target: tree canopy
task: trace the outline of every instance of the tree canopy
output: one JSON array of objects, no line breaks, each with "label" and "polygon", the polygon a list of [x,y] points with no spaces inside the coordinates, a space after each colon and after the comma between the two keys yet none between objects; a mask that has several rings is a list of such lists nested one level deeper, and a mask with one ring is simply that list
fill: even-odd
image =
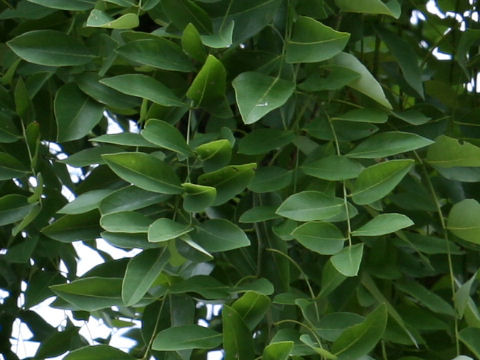
[{"label": "tree canopy", "polygon": [[[147,359],[170,360],[207,359],[209,351],[222,350],[226,360],[336,359],[341,360],[463,360],[480,358],[479,266],[480,262],[480,149],[478,80],[480,35],[478,1],[458,0],[0,0],[0,287],[7,295],[0,302],[0,351],[7,360],[18,359],[11,349],[12,325],[18,319],[28,327],[40,346],[33,360],[67,354],[65,360]],[[31,308],[53,296],[52,307],[69,310],[75,320],[101,319],[111,328],[123,328],[136,345],[126,352],[109,345],[109,338],[88,343],[72,320],[56,329]],[[80,240],[103,258],[103,263],[78,277],[75,242]],[[98,248],[97,238],[121,249],[141,249],[133,258],[116,259]],[[221,304],[221,313],[211,315],[210,304]],[[65,193],[75,194],[69,203]]]}]

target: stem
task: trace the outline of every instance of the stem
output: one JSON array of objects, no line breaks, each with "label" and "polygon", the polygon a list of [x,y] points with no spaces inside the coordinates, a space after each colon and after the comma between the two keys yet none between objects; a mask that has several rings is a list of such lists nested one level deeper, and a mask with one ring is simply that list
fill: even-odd
[{"label": "stem", "polygon": [[310,331],[319,345],[321,349],[322,348],[323,349],[322,343],[321,342],[319,338],[313,329],[305,324],[300,322],[296,320],[288,319],[284,320],[281,320],[277,322],[276,322],[272,325],[277,326],[286,323],[293,323],[305,328]]},{"label": "stem", "polygon": [[155,336],[156,335],[160,319],[161,313],[162,313],[165,302],[165,300],[167,296],[167,294],[165,294],[162,300],[159,312],[158,313],[153,332],[146,349],[143,358],[142,356],[142,360],[147,360],[150,353],[151,347],[153,343]]}]

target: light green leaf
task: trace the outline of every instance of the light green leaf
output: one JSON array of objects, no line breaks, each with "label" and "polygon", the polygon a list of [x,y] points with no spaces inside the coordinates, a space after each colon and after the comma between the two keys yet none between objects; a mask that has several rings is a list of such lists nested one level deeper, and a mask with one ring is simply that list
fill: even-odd
[{"label": "light green leaf", "polygon": [[180,185],[180,181],[172,168],[168,165],[153,155],[137,152],[127,152],[123,153],[102,155],[102,157],[110,168],[121,178],[144,190],[167,194],[177,194],[181,193],[182,189]]},{"label": "light green leaf", "polygon": [[379,236],[395,232],[404,228],[414,225],[413,221],[408,217],[402,214],[392,213],[384,213],[377,216],[368,222],[352,232],[352,236]]},{"label": "light green leaf", "polygon": [[163,351],[177,351],[191,349],[211,349],[216,347],[222,343],[222,334],[208,328],[197,325],[185,325],[187,326],[171,327],[159,332],[155,338],[152,345],[152,350]]},{"label": "light green leaf", "polygon": [[346,0],[335,0],[336,5],[344,12],[349,12],[371,14],[380,14],[392,16],[396,19],[400,18],[401,12],[401,7],[397,0],[390,0],[386,2],[382,2],[381,0],[358,0],[354,1]]},{"label": "light green leaf", "polygon": [[407,282],[398,282],[394,285],[400,290],[408,294],[414,298],[418,300],[419,304],[426,307],[431,310],[435,313],[443,314],[451,316],[455,316],[455,312],[452,306],[448,302],[438,295],[424,287],[424,286],[414,281],[409,281]]},{"label": "light green leaf", "polygon": [[417,55],[412,45],[403,38],[400,37],[389,31],[383,29],[377,33],[386,44],[392,54],[396,59],[402,71],[404,77],[407,82],[421,98],[424,98],[424,94],[422,78],[422,72],[417,61]]},{"label": "light green leaf", "polygon": [[397,118],[402,120],[409,124],[417,126],[422,125],[430,121],[431,117],[426,116],[426,115],[419,111],[414,109],[411,109],[404,112],[392,112],[391,114]]},{"label": "light green leaf", "polygon": [[212,102],[217,101],[225,96],[226,86],[226,71],[222,63],[217,58],[209,54],[204,64],[187,91],[186,96],[194,101],[197,106],[212,104]]},{"label": "light green leaf", "polygon": [[[339,53],[333,60],[336,65],[342,66],[350,69],[360,74],[360,78],[349,83],[348,86],[366,95],[388,109],[393,109],[386,97],[381,86],[369,71],[354,55],[346,53]],[[350,0],[345,0],[350,3]],[[374,0],[379,1],[381,0]]]},{"label": "light green leaf", "polygon": [[213,171],[225,166],[229,163],[232,155],[232,147],[231,142],[225,139],[217,140],[203,144],[195,148],[195,151],[198,155],[200,160],[203,162],[204,168],[207,171]]},{"label": "light green leaf", "polygon": [[89,211],[91,212],[75,215],[66,215],[46,226],[41,230],[45,235],[55,240],[62,242],[69,243],[80,240],[87,241],[96,239],[99,235],[100,230],[99,223],[99,215],[97,210]]},{"label": "light green leaf", "polygon": [[308,249],[323,255],[332,255],[337,253],[343,249],[345,237],[339,229],[334,225],[330,223],[316,222],[308,222],[298,227],[292,232],[292,236],[301,244]]},{"label": "light green leaf", "polygon": [[189,23],[185,28],[181,40],[182,47],[186,54],[187,54],[194,59],[202,63],[204,63],[208,55],[206,50],[202,43],[201,37],[198,31],[193,24]]},{"label": "light green leaf", "polygon": [[89,139],[89,141],[96,142],[112,144],[124,146],[140,147],[144,147],[155,148],[156,145],[146,140],[142,135],[135,133],[130,133],[124,132],[126,133],[109,134],[101,135],[101,136]]},{"label": "light green leaf", "polygon": [[480,203],[474,199],[465,199],[455,204],[452,208],[448,216],[447,225],[448,230],[463,240],[476,244],[480,244],[480,224],[479,220],[480,212]]},{"label": "light green leaf", "polygon": [[380,158],[415,150],[433,144],[433,141],[416,134],[396,131],[389,132],[384,132],[371,136],[360,144],[346,155],[351,158]]},{"label": "light green leaf", "polygon": [[122,292],[121,294],[123,302],[126,306],[131,306],[140,301],[150,288],[168,262],[170,256],[165,247],[163,250],[155,249],[145,250],[129,260],[122,285]]},{"label": "light green leaf", "polygon": [[130,355],[116,348],[106,345],[89,345],[72,351],[63,359],[68,360],[114,360],[133,360],[134,358]]},{"label": "light green leaf", "polygon": [[275,212],[277,206],[257,206],[246,211],[239,217],[239,222],[244,223],[254,223],[266,221],[278,218],[279,216]]},{"label": "light green leaf", "polygon": [[14,223],[21,220],[28,215],[31,209],[36,205],[28,202],[28,198],[24,196],[16,194],[11,194],[0,197],[0,227],[9,224]]},{"label": "light green leaf", "polygon": [[249,163],[251,164],[235,165],[231,165],[210,173],[203,174],[197,178],[200,185],[208,186],[216,188],[217,194],[213,206],[221,205],[243,191],[248,185],[254,174],[254,170],[256,167],[256,163]]},{"label": "light green leaf", "polygon": [[102,11],[97,9],[93,9],[90,13],[87,19],[86,24],[87,27],[95,27],[113,29],[130,29],[135,28],[139,26],[139,20],[138,15],[133,13],[129,13],[122,15],[115,19],[110,16],[106,13]]},{"label": "light green leaf", "polygon": [[371,108],[364,108],[362,109],[355,109],[341,115],[331,117],[331,120],[337,120],[357,122],[374,123],[378,124],[387,122],[388,118],[388,114],[385,112],[377,109]]},{"label": "light green leaf", "polygon": [[360,205],[368,204],[381,199],[391,192],[411,169],[414,164],[414,160],[392,160],[379,163],[371,166],[362,171],[354,184],[354,187],[352,193],[353,201]]},{"label": "light green leaf", "polygon": [[6,43],[14,53],[21,58],[29,62],[36,64],[50,66],[76,66],[86,64],[92,61],[95,57],[92,52],[75,38],[58,31],[52,30],[36,30],[24,33]]},{"label": "light green leaf", "polygon": [[178,97],[176,97],[170,89],[159,81],[149,76],[141,74],[125,74],[99,80],[101,83],[118,91],[121,93],[147,99],[157,104],[165,106],[172,106],[183,107],[184,105]]},{"label": "light green leaf", "polygon": [[265,154],[270,151],[280,148],[290,143],[295,139],[295,135],[292,131],[268,128],[260,128],[254,130],[242,138],[238,143],[239,148],[238,152],[242,154],[253,155]]},{"label": "light green leaf", "polygon": [[54,102],[54,108],[57,125],[57,141],[61,142],[65,142],[79,139],[85,136],[91,131],[93,127],[99,123],[103,116],[104,107],[93,101],[79,90],[76,84],[72,83],[68,83],[63,86],[57,91]]},{"label": "light green leaf", "polygon": [[258,324],[263,320],[266,312],[269,309],[271,302],[269,297],[260,293],[251,291],[247,291],[245,294],[233,303],[232,308],[237,311],[240,316],[249,329],[253,331]]},{"label": "light green leaf", "polygon": [[150,142],[163,148],[182,154],[186,156],[191,156],[192,152],[184,137],[177,128],[162,120],[149,119],[141,133],[144,138]]},{"label": "light green leaf", "polygon": [[339,181],[356,178],[361,173],[364,168],[360,163],[343,156],[331,155],[332,156],[325,157],[319,160],[312,161],[302,165],[301,170],[306,174],[318,178],[331,181]]},{"label": "light green leaf", "polygon": [[121,293],[122,279],[118,278],[88,277],[75,280],[67,284],[55,285],[49,287],[55,294],[73,305],[75,310],[94,311],[115,306],[122,305]]},{"label": "light green leaf", "polygon": [[292,171],[287,170],[276,166],[272,166],[270,167],[262,167],[257,170],[254,177],[248,186],[249,189],[254,192],[259,193],[273,192],[274,191],[280,190],[286,187],[291,183],[293,176]]},{"label": "light green leaf", "polygon": [[470,279],[461,285],[457,291],[454,296],[454,302],[455,308],[460,319],[464,318],[465,311],[469,302],[473,284],[477,278],[479,273],[477,270]]},{"label": "light green leaf", "polygon": [[286,61],[289,63],[302,63],[319,62],[330,59],[342,51],[345,47],[350,37],[350,33],[339,32],[321,23],[310,17],[300,16],[294,24],[292,38],[287,42],[286,53]]},{"label": "light green leaf", "polygon": [[149,226],[148,231],[148,242],[164,242],[173,239],[177,238],[190,232],[195,229],[189,225],[179,223],[167,218],[159,218]]},{"label": "light green leaf", "polygon": [[100,204],[100,210],[102,214],[125,211],[131,211],[147,207],[151,205],[160,203],[168,199],[168,195],[160,194],[159,193],[146,191],[135,186],[128,186],[112,193],[103,199]]},{"label": "light green leaf", "polygon": [[384,304],[380,304],[375,310],[370,313],[362,323],[353,326],[346,329],[333,344],[331,350],[338,358],[338,360],[343,360],[358,359],[367,354],[372,350],[382,337],[386,327],[388,317],[386,307]]},{"label": "light green leaf", "polygon": [[466,141],[461,142],[457,139],[442,135],[435,139],[435,143],[429,147],[426,160],[430,165],[443,168],[458,167],[480,167],[480,148]]},{"label": "light green leaf", "polygon": [[244,72],[239,75],[233,80],[232,85],[235,90],[236,98],[240,113],[245,124],[252,124],[256,122],[273,110],[285,104],[292,94],[295,88],[295,84],[289,81],[255,72]]},{"label": "light green leaf", "polygon": [[461,330],[459,334],[459,338],[475,356],[475,357],[480,358],[480,345],[478,341],[480,337],[480,328],[469,327]]},{"label": "light green leaf", "polygon": [[196,232],[192,233],[191,236],[192,240],[194,241],[209,252],[222,252],[231,250],[251,245],[250,241],[242,229],[241,229],[236,225],[225,219],[211,219],[213,220],[208,220],[196,227]]},{"label": "light green leaf", "polygon": [[67,204],[58,211],[58,213],[63,214],[79,214],[87,212],[94,209],[98,208],[101,201],[106,197],[114,191],[110,189],[101,189],[89,191],[78,196],[71,202]]},{"label": "light green leaf", "polygon": [[340,252],[334,255],[330,259],[332,264],[338,272],[347,277],[357,276],[359,270],[363,255],[363,249],[364,245],[362,243],[343,248]]},{"label": "light green leaf", "polygon": [[222,27],[212,35],[202,35],[201,40],[205,45],[209,47],[218,49],[219,48],[227,48],[231,46],[232,42],[234,26],[234,22],[232,19],[227,25]]},{"label": "light green leaf", "polygon": [[103,215],[100,220],[100,224],[105,230],[110,232],[131,233],[146,233],[149,227],[153,220],[142,214],[137,212],[131,211],[123,211]]},{"label": "light green leaf", "polygon": [[294,341],[282,341],[280,342],[276,342],[272,343],[265,347],[264,352],[263,350],[262,360],[287,360],[289,357],[294,345]]},{"label": "light green leaf", "polygon": [[298,221],[307,221],[324,220],[332,217],[340,213],[342,208],[344,205],[343,199],[332,197],[320,192],[314,191],[305,191],[299,193],[293,194],[284,201],[277,210],[276,213],[284,217]]},{"label": "light green leaf", "polygon": [[241,317],[234,308],[224,304],[222,311],[223,335],[223,345],[225,352],[225,360],[249,360],[254,359],[254,347],[252,335]]},{"label": "light green leaf", "polygon": [[206,208],[210,206],[214,203],[216,197],[217,191],[215,187],[199,185],[195,184],[188,183],[184,183],[182,186],[184,190],[184,195],[183,206],[186,211],[193,212],[197,212],[202,211]]},{"label": "light green leaf", "polygon": [[132,62],[145,65],[164,70],[186,72],[190,72],[194,70],[193,64],[190,60],[182,51],[180,47],[173,42],[163,38],[155,37],[150,38],[141,39],[127,43],[116,50],[121,56]]}]

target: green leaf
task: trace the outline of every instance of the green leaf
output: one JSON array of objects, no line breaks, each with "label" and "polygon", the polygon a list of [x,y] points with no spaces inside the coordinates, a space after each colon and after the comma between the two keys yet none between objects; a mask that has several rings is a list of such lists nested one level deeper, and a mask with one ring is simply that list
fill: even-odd
[{"label": "green leaf", "polygon": [[227,305],[224,305],[222,311],[223,335],[223,345],[225,352],[225,360],[250,360],[254,359],[254,349],[252,335],[241,317],[235,309]]},{"label": "green leaf", "polygon": [[295,84],[289,81],[255,72],[244,72],[239,75],[233,80],[232,85],[235,90],[236,98],[240,113],[245,124],[252,124],[256,122],[273,110],[285,104],[293,93],[295,88]]},{"label": "green leaf", "polygon": [[323,255],[332,255],[337,253],[343,249],[345,237],[339,229],[334,225],[330,223],[316,222],[308,222],[298,227],[292,232],[292,236],[301,244],[308,249]]},{"label": "green leaf", "polygon": [[443,314],[451,316],[455,316],[455,312],[452,306],[448,302],[438,295],[424,287],[424,286],[414,281],[410,281],[406,282],[399,282],[395,284],[398,289],[408,294],[414,298],[418,300],[419,304],[428,308],[435,313]]},{"label": "green leaf", "polygon": [[402,71],[404,77],[407,82],[421,98],[424,98],[424,94],[422,78],[422,72],[417,61],[417,55],[411,44],[404,39],[387,30],[383,29],[377,33],[386,44],[392,54],[396,59]]},{"label": "green leaf", "polygon": [[182,154],[186,156],[191,156],[192,152],[184,137],[177,128],[162,120],[149,119],[141,133],[144,138],[150,142],[163,148]]},{"label": "green leaf", "polygon": [[98,208],[101,201],[106,197],[113,192],[113,190],[107,189],[101,189],[89,191],[78,196],[71,202],[67,204],[59,210],[57,212],[61,214],[79,214],[87,212],[94,209]]},{"label": "green leaf", "polygon": [[367,354],[372,350],[382,337],[386,327],[388,317],[385,304],[381,304],[365,318],[365,321],[361,323],[348,328],[347,328],[333,344],[331,350],[339,359],[337,360],[358,359]]},{"label": "green leaf", "polygon": [[475,357],[479,358],[480,356],[480,343],[479,345],[478,340],[480,337],[480,328],[469,327],[461,330],[459,334],[459,338],[475,356]]},{"label": "green leaf", "polygon": [[410,226],[414,224],[412,220],[408,217],[402,214],[392,213],[386,213],[378,215],[374,218],[368,222],[352,232],[352,236],[379,236],[395,232]]},{"label": "green leaf", "polygon": [[121,178],[144,190],[167,194],[177,194],[181,193],[182,189],[180,185],[180,181],[172,168],[168,165],[153,155],[137,152],[127,152],[123,153],[102,155],[102,157],[110,168]]},{"label": "green leaf", "polygon": [[232,308],[239,314],[243,321],[252,332],[258,324],[263,320],[266,313],[270,306],[271,302],[268,296],[255,292],[251,291],[247,291],[245,294],[233,303]]},{"label": "green leaf", "polygon": [[134,358],[130,355],[116,348],[106,345],[89,345],[72,351],[63,359],[68,360],[113,360],[111,359],[120,360],[133,360]]},{"label": "green leaf", "polygon": [[370,137],[364,141],[346,155],[351,158],[380,158],[415,150],[433,144],[433,141],[416,134],[396,131],[390,132],[383,132]]},{"label": "green leaf", "polygon": [[239,217],[239,222],[244,223],[254,223],[266,221],[278,218],[279,216],[275,212],[277,206],[257,206],[246,211]]},{"label": "green leaf", "polygon": [[357,276],[359,271],[363,255],[363,244],[358,244],[343,248],[340,252],[334,255],[330,259],[332,264],[339,273],[347,277]]},{"label": "green leaf", "polygon": [[470,299],[470,295],[472,290],[472,286],[478,276],[478,270],[470,279],[461,285],[457,291],[454,296],[454,302],[455,308],[460,319],[464,318],[465,310],[467,309],[468,303]]},{"label": "green leaf", "polygon": [[364,321],[364,317],[359,315],[355,313],[345,312],[336,312],[325,315],[318,323],[318,326],[316,326],[315,331],[323,338],[327,340],[332,342],[336,341],[345,329],[360,323]]},{"label": "green leaf", "polygon": [[335,117],[331,117],[331,120],[338,120],[356,122],[375,123],[379,124],[387,122],[389,116],[385,112],[377,109],[371,108],[364,108],[362,109],[355,109],[341,115]]},{"label": "green leaf", "polygon": [[229,140],[223,139],[210,142],[201,145],[195,148],[195,151],[198,155],[200,160],[203,162],[204,168],[207,171],[213,171],[225,166],[229,163],[232,155],[232,146]]},{"label": "green leaf", "polygon": [[86,241],[96,239],[99,235],[100,229],[99,224],[99,215],[97,210],[89,211],[91,212],[75,215],[66,215],[60,218],[49,225],[45,226],[41,231],[47,236],[55,240],[66,243],[69,243],[80,240]]},{"label": "green leaf", "polygon": [[330,59],[342,51],[345,47],[350,37],[349,33],[335,31],[335,30],[310,17],[300,16],[294,24],[292,38],[287,42],[286,53],[286,61],[289,63],[303,63],[318,62]]},{"label": "green leaf", "polygon": [[430,121],[432,119],[421,112],[414,109],[411,109],[404,112],[392,112],[391,114],[397,118],[402,120],[409,124],[417,126],[422,125]]},{"label": "green leaf", "polygon": [[153,148],[158,147],[145,139],[142,135],[135,133],[118,133],[116,134],[107,134],[97,137],[89,139],[89,141],[96,142],[112,144],[124,146],[141,147],[146,147]]},{"label": "green leaf", "polygon": [[358,0],[353,2],[348,0],[335,0],[336,5],[344,12],[349,12],[370,14],[381,15],[388,15],[398,19],[401,14],[401,7],[397,0],[390,0],[387,2],[383,2],[380,0]]},{"label": "green leaf", "polygon": [[294,194],[289,197],[281,204],[276,213],[284,217],[298,221],[311,221],[328,219],[340,213],[342,208],[344,205],[343,199],[332,197],[320,192],[314,191],[306,191]]},{"label": "green leaf", "polygon": [[112,193],[103,199],[100,204],[100,210],[102,214],[125,211],[131,211],[143,208],[151,205],[160,203],[164,201],[168,198],[168,195],[160,194],[143,190],[134,186],[128,186]]},{"label": "green leaf", "polygon": [[194,184],[188,183],[184,183],[182,186],[184,190],[184,195],[183,206],[186,211],[193,212],[199,212],[210,206],[214,203],[216,197],[217,191],[214,187]]},{"label": "green leaf", "polygon": [[207,105],[224,97],[226,88],[226,71],[222,63],[212,55],[209,54],[204,64],[187,91],[186,96],[194,101],[196,105]]},{"label": "green leaf", "polygon": [[104,109],[102,105],[98,104],[82,93],[74,83],[68,83],[60,88],[56,93],[54,103],[55,116],[57,124],[57,142],[65,142],[79,139],[85,136],[91,131],[93,127],[99,123],[103,116]]},{"label": "green leaf", "polygon": [[187,326],[171,327],[159,332],[155,338],[152,345],[152,350],[163,351],[177,351],[191,349],[211,349],[216,347],[222,343],[222,334],[208,328],[196,325],[185,325]]},{"label": "green leaf", "polygon": [[250,241],[242,229],[241,229],[236,225],[225,219],[211,219],[213,220],[208,220],[197,226],[195,232],[191,234],[191,239],[209,252],[222,252],[231,250],[251,245]]},{"label": "green leaf", "polygon": [[123,302],[126,306],[132,306],[142,299],[158,277],[169,260],[170,255],[165,247],[163,250],[155,249],[145,250],[129,260],[122,285],[122,292],[121,294]]},{"label": "green leaf", "polygon": [[157,248],[162,246],[162,244],[149,243],[147,239],[147,235],[144,233],[117,233],[103,232],[99,235],[105,240],[114,246],[126,249],[146,249]]},{"label": "green leaf", "polygon": [[332,262],[332,258],[330,258],[323,267],[321,281],[321,290],[318,296],[320,298],[327,296],[346,280],[346,276],[339,272],[333,264]]},{"label": "green leaf", "polygon": [[209,47],[218,49],[219,48],[227,48],[231,46],[233,41],[234,20],[232,20],[226,26],[222,26],[219,30],[215,32],[211,35],[202,35],[201,40],[205,45]]},{"label": "green leaf", "polygon": [[331,181],[339,181],[357,178],[364,168],[360,163],[343,156],[333,155],[314,161],[302,165],[301,170],[306,174],[318,178]]},{"label": "green leaf", "polygon": [[306,91],[312,92],[329,90],[331,91],[340,89],[352,82],[360,78],[360,74],[345,67],[328,65],[328,66],[323,67],[309,75],[304,82],[298,84],[299,89]]},{"label": "green leaf", "polygon": [[248,189],[254,192],[259,193],[263,193],[277,191],[282,189],[286,187],[291,183],[293,176],[292,172],[282,168],[274,166],[269,167],[262,167],[257,170],[254,177],[248,186]]},{"label": "green leaf", "polygon": [[0,152],[0,180],[6,180],[18,177],[22,177],[30,172],[26,166],[14,157],[7,153]]},{"label": "green leaf", "polygon": [[214,278],[209,276],[201,275],[197,275],[177,283],[170,287],[170,292],[173,294],[196,293],[202,296],[207,299],[224,299],[229,296],[229,288]]},{"label": "green leaf", "polygon": [[0,227],[9,224],[14,223],[21,220],[26,216],[27,216],[32,209],[36,205],[28,202],[28,198],[24,196],[16,194],[11,194],[0,197]]},{"label": "green leaf", "polygon": [[289,357],[294,345],[294,341],[283,341],[281,342],[276,342],[272,343],[265,347],[264,352],[263,350],[262,360],[287,360]]},{"label": "green leaf", "polygon": [[82,167],[92,165],[101,164],[105,163],[102,157],[103,154],[109,154],[121,152],[121,148],[114,146],[106,145],[102,145],[84,149],[75,154],[71,155],[67,158],[59,161],[58,162],[67,164],[73,167]]},{"label": "green leaf", "polygon": [[379,163],[371,166],[362,171],[354,184],[354,187],[352,193],[353,201],[360,205],[368,204],[381,199],[390,193],[398,184],[410,170],[414,164],[414,160],[392,160]]},{"label": "green leaf", "polygon": [[239,140],[238,145],[239,147],[238,152],[242,154],[253,155],[265,154],[272,150],[278,149],[290,143],[295,139],[295,135],[292,131],[267,128],[260,128],[254,130]]},{"label": "green leaf", "polygon": [[254,170],[256,167],[256,163],[249,163],[251,164],[235,165],[231,165],[210,173],[203,174],[197,178],[200,185],[208,186],[216,188],[217,194],[213,206],[221,205],[243,191],[248,185],[254,174]]},{"label": "green leaf", "polygon": [[100,224],[105,230],[110,232],[131,233],[146,233],[148,229],[153,220],[140,213],[132,211],[123,211],[103,215],[100,220]]},{"label": "green leaf", "polygon": [[86,24],[87,27],[93,27],[113,29],[130,29],[135,28],[139,26],[139,19],[138,15],[133,13],[129,13],[122,15],[115,19],[110,16],[106,13],[102,11],[97,9],[93,9],[90,13],[87,19]]},{"label": "green leaf", "polygon": [[75,38],[58,31],[52,30],[36,30],[24,33],[6,43],[15,54],[26,61],[36,64],[50,66],[76,66],[86,64],[92,61],[95,57],[92,52]]},{"label": "green leaf", "polygon": [[[348,84],[348,86],[358,91],[371,98],[388,109],[393,109],[386,97],[381,86],[365,66],[353,55],[345,53],[339,53],[333,60],[336,65],[342,66],[350,69],[360,74],[360,78]],[[351,3],[349,0],[344,0],[347,1]],[[381,0],[374,0],[377,1]]]},{"label": "green leaf", "polygon": [[480,167],[480,148],[468,142],[464,141],[461,142],[457,139],[442,135],[435,139],[435,143],[428,148],[428,150],[426,159],[429,164],[433,166],[442,168],[459,167]]},{"label": "green leaf", "polygon": [[480,222],[478,221],[480,214],[480,203],[474,199],[465,199],[455,204],[452,208],[448,216],[447,225],[448,230],[463,240],[476,244],[480,244]]},{"label": "green leaf", "polygon": [[184,29],[183,34],[181,40],[182,47],[186,54],[187,54],[194,59],[199,62],[204,63],[208,55],[206,50],[202,43],[200,35],[198,31],[193,24],[189,23]]},{"label": "green leaf", "polygon": [[117,53],[131,62],[145,65],[164,70],[186,72],[190,72],[194,70],[192,63],[188,57],[184,54],[179,46],[167,39],[155,37],[153,38],[142,39],[129,42],[117,49]]},{"label": "green leaf", "polygon": [[161,5],[164,12],[173,24],[181,31],[190,23],[194,25],[201,33],[211,33],[212,29],[210,18],[206,12],[202,8],[192,1],[188,0],[162,0]]},{"label": "green leaf", "polygon": [[141,74],[125,74],[99,80],[101,83],[118,91],[121,93],[147,99],[157,104],[165,106],[172,106],[183,107],[184,105],[178,97],[166,86],[152,77]]},{"label": "green leaf", "polygon": [[79,11],[83,11],[91,9],[95,6],[95,0],[71,0],[67,1],[63,0],[28,0],[29,2],[50,8],[62,10]]},{"label": "green leaf", "polygon": [[195,229],[189,225],[179,223],[167,218],[159,218],[149,226],[148,231],[148,242],[162,242],[177,238],[190,232]]},{"label": "green leaf", "polygon": [[50,288],[55,294],[73,305],[75,310],[94,311],[114,306],[118,306],[122,304],[121,296],[122,278],[117,278],[89,277],[75,280],[70,283],[50,286]]}]

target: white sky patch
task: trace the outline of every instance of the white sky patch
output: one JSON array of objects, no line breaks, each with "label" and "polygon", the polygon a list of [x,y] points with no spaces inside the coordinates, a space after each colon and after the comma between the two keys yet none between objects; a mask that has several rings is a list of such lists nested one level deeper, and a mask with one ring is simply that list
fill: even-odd
[{"label": "white sky patch", "polygon": [[103,239],[99,237],[96,241],[97,247],[100,250],[104,251],[108,253],[115,259],[119,259],[128,257],[132,257],[140,253],[142,251],[139,249],[133,249],[129,251],[117,248],[111,245]]},{"label": "white sky patch", "polygon": [[72,243],[78,256],[77,267],[77,276],[80,277],[93,268],[98,265],[104,263],[103,258],[95,251],[91,248],[87,246],[81,241],[76,241]]}]

